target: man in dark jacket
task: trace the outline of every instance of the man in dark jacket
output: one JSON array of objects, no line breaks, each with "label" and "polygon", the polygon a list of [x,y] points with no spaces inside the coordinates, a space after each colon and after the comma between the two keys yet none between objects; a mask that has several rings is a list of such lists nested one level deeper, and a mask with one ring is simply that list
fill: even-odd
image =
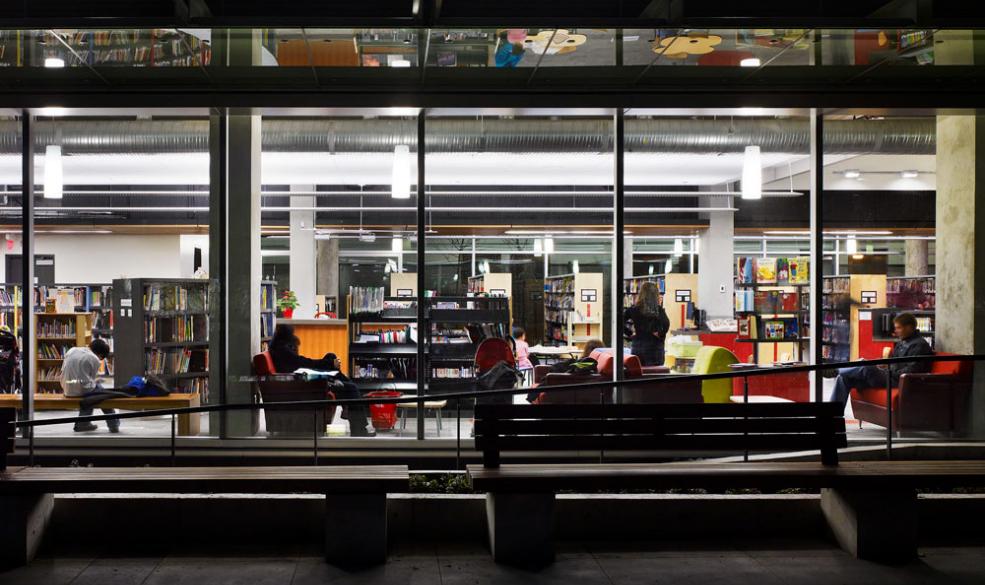
[{"label": "man in dark jacket", "polygon": [[[876,388],[885,388],[887,384],[887,372],[891,377],[893,387],[898,386],[900,375],[907,373],[925,373],[930,371],[931,364],[928,360],[893,364],[889,366],[863,366],[840,369],[835,385],[832,401],[838,401],[843,404],[847,403],[851,389]],[[901,313],[894,318],[894,331],[898,340],[894,346],[890,358],[932,355],[934,351],[917,329],[916,318],[910,313]]]}]

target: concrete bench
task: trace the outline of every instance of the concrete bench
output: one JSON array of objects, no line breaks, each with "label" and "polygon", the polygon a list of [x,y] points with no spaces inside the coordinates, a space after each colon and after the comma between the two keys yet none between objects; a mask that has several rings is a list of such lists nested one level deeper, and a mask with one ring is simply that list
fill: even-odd
[{"label": "concrete bench", "polygon": [[[821,488],[823,512],[839,544],[852,555],[869,560],[892,561],[908,560],[916,555],[916,488],[985,485],[985,461],[898,462],[888,461],[837,464],[837,448],[845,446],[845,427],[840,403],[768,403],[760,404],[598,405],[529,406],[519,405],[476,405],[476,447],[483,452],[484,464],[467,466],[472,488],[486,492],[489,539],[495,561],[536,566],[554,560],[554,504],[557,491],[693,488],[719,489],[734,488]],[[784,452],[820,449],[822,462],[530,464],[500,462],[505,453],[519,459],[526,452],[603,451],[638,460],[680,453],[714,453],[743,450]]]},{"label": "concrete bench", "polygon": [[[129,411],[135,411],[195,407],[200,406],[200,395],[196,393],[173,393],[168,396],[132,398],[113,398],[100,403],[96,408],[111,408]],[[81,398],[67,397],[59,393],[36,393],[34,397],[34,410],[59,410],[78,411]],[[177,419],[177,435],[182,436],[194,436],[200,434],[200,414],[178,414]],[[19,394],[0,394],[0,408],[21,409],[23,397]]]},{"label": "concrete bench", "polygon": [[14,449],[14,409],[0,409],[0,518],[0,566],[18,566],[30,562],[36,553],[53,508],[53,493],[244,493],[267,494],[298,493],[325,494],[325,556],[328,561],[339,565],[358,566],[385,562],[387,554],[387,494],[409,491],[409,471],[407,465],[370,466],[223,467],[51,468],[30,467],[6,468],[6,455]]}]

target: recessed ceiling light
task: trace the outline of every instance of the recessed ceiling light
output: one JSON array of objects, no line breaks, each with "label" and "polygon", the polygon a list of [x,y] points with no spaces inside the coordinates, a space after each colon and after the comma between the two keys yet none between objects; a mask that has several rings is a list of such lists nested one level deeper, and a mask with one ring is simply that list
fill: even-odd
[{"label": "recessed ceiling light", "polygon": [[913,179],[918,178],[919,174],[918,170],[905,170],[901,172],[901,177],[905,179]]},{"label": "recessed ceiling light", "polygon": [[47,68],[65,68],[65,62],[62,58],[56,57],[47,57],[44,62],[44,66]]},{"label": "recessed ceiling light", "polygon": [[751,57],[753,58],[748,58],[742,59],[739,63],[741,67],[761,67],[761,62],[759,58]]},{"label": "recessed ceiling light", "polygon": [[851,170],[846,170],[842,173],[845,178],[850,179],[859,179],[861,176],[861,171],[853,169]]}]

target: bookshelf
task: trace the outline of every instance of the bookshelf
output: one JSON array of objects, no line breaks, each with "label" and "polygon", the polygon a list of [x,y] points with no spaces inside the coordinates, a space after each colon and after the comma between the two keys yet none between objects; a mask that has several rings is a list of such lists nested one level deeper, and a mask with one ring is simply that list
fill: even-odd
[{"label": "bookshelf", "polygon": [[260,351],[266,351],[269,343],[273,335],[275,324],[277,306],[276,281],[268,280],[263,280],[260,286]]},{"label": "bookshelf", "polygon": [[430,297],[425,299],[425,323],[428,331],[425,354],[428,389],[440,391],[469,390],[473,387],[475,380],[474,364],[477,347],[485,339],[492,337],[505,338],[510,335],[510,305],[507,297],[490,296],[486,297]]},{"label": "bookshelf", "polygon": [[201,394],[204,401],[208,401],[209,339],[209,309],[210,281],[198,279],[136,279],[113,280],[114,296],[115,384],[120,387],[133,376],[158,375],[176,392]]},{"label": "bookshelf", "polygon": [[103,376],[110,376],[114,375],[115,345],[113,334],[112,295],[112,286],[108,284],[69,284],[55,286],[59,289],[71,289],[75,307],[75,312],[83,312],[92,314],[92,338],[105,340],[110,347],[110,354],[101,364],[99,374]]},{"label": "bookshelf", "polygon": [[104,30],[77,31],[70,34],[59,33],[60,41],[53,38],[51,31],[45,34],[46,42],[56,46],[63,42],[69,46],[74,54],[85,63],[91,66],[113,66],[126,65],[140,67],[180,67],[207,66],[211,60],[211,48],[209,44],[192,35],[172,29],[115,29]]},{"label": "bookshelf", "polygon": [[369,289],[353,287],[347,299],[348,307],[348,333],[349,347],[348,356],[350,377],[361,391],[392,390],[413,392],[416,388],[417,364],[416,327],[417,307],[416,300],[403,297],[383,297],[383,287]]},{"label": "bookshelf", "polygon": [[87,346],[91,340],[90,322],[91,316],[87,313],[35,313],[36,341],[34,364],[35,393],[61,393],[61,368],[64,357],[68,350],[74,347]]},{"label": "bookshelf", "polygon": [[623,296],[623,308],[629,308],[636,302],[639,289],[644,282],[651,282],[655,284],[663,297],[663,305],[668,315],[671,331],[686,328],[688,309],[689,305],[696,306],[698,302],[698,275],[689,273],[669,273],[637,276],[624,279]]},{"label": "bookshelf", "polygon": [[512,274],[508,273],[487,273],[468,277],[468,289],[467,291],[469,295],[484,294],[488,294],[489,296],[512,297]]},{"label": "bookshelf", "polygon": [[20,322],[22,297],[20,285],[4,283],[0,287],[0,326],[7,326],[14,335],[19,337]]},{"label": "bookshelf", "polygon": [[735,283],[735,314],[738,321],[738,334],[737,343],[750,344],[754,363],[774,363],[785,360],[785,354],[796,360],[803,360],[805,346],[810,337],[810,306],[809,302],[810,272],[809,258],[800,257],[777,257],[771,258],[741,257],[736,260]]},{"label": "bookshelf", "polygon": [[933,347],[935,342],[936,316],[936,280],[934,276],[908,276],[906,277],[887,277],[886,282],[886,309],[876,309],[872,311],[873,330],[872,337],[874,342],[895,342],[893,319],[899,314],[905,312],[912,313],[916,318],[919,332]]},{"label": "bookshelf", "polygon": [[851,328],[850,276],[823,276],[822,301],[822,356],[824,360],[836,362],[849,361],[851,354]]},{"label": "bookshelf", "polygon": [[544,344],[562,346],[583,343],[592,338],[601,338],[603,334],[603,299],[604,292],[603,277],[602,273],[579,273],[547,277],[544,281],[544,315],[545,321]]}]

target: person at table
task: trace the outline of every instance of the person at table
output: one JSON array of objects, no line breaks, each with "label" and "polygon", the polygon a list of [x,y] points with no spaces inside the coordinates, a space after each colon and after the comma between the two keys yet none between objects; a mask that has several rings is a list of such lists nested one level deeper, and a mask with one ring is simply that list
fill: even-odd
[{"label": "person at table", "polygon": [[[887,375],[891,377],[892,386],[897,388],[901,374],[909,373],[925,373],[930,371],[931,365],[929,361],[895,363],[888,366],[861,366],[839,369],[831,400],[846,404],[852,389],[879,388],[886,388],[888,380]],[[916,318],[910,313],[901,313],[894,318],[894,334],[898,341],[894,344],[890,357],[894,358],[933,355],[933,350],[918,330]]]},{"label": "person at table", "polygon": [[515,346],[515,350],[516,366],[518,370],[532,370],[534,365],[531,359],[530,346],[526,339],[526,334],[525,329],[517,325],[512,328],[512,335]]},{"label": "person at table", "polygon": [[665,340],[670,327],[669,318],[660,301],[660,297],[656,284],[649,282],[645,282],[640,286],[635,304],[624,311],[624,322],[627,334],[631,341],[631,353],[639,358],[642,366],[658,366],[663,365],[665,356]]},{"label": "person at table", "polygon": [[[60,382],[65,396],[81,398],[104,390],[98,379],[98,374],[102,361],[108,357],[110,349],[106,341],[102,339],[94,339],[88,347],[73,347],[66,352],[62,365],[62,374]],[[88,422],[77,422],[74,426],[74,432],[95,431],[98,425]],[[107,427],[111,433],[118,433],[120,429],[120,419],[106,420]],[[84,417],[93,415],[93,407],[80,405],[79,416]],[[103,407],[102,412],[107,415],[116,413],[115,409]]]},{"label": "person at table", "polygon": [[[295,334],[293,326],[281,323],[277,325],[268,349],[276,371],[280,373],[290,373],[302,368],[321,371],[339,371],[342,363],[334,353],[327,353],[321,358],[317,359],[306,357],[300,354],[300,340]],[[367,406],[349,406],[347,410],[351,437],[375,437],[375,431],[369,423],[367,418],[368,410]],[[356,385],[343,374],[340,371],[335,380],[340,383],[331,389],[337,399],[358,399],[363,397]]]}]

